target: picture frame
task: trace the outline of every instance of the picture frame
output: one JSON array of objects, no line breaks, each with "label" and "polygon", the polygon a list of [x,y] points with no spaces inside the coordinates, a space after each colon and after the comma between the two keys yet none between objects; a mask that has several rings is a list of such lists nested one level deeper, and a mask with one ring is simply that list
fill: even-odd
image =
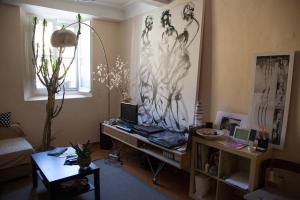
[{"label": "picture frame", "polygon": [[236,113],[227,112],[223,111],[218,111],[216,116],[215,127],[217,129],[225,129],[229,131],[229,135],[232,136],[233,136],[235,130],[235,126],[236,127],[248,128],[248,115]]},{"label": "picture frame", "polygon": [[250,127],[259,131],[264,131],[268,133],[269,137],[269,141],[272,145],[273,148],[279,149],[283,149],[285,140],[288,116],[290,100],[294,60],[294,52],[275,52],[271,53],[260,53],[255,55],[254,65],[255,67],[255,74],[253,86],[253,94],[250,114],[249,115],[249,119]]}]

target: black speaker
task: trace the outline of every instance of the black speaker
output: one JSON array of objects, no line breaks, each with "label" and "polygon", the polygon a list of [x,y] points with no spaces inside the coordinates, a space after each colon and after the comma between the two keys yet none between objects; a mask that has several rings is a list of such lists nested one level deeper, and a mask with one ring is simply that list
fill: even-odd
[{"label": "black speaker", "polygon": [[112,148],[113,147],[113,143],[111,138],[108,136],[102,133],[102,127],[100,123],[100,148],[103,149],[108,150]]}]

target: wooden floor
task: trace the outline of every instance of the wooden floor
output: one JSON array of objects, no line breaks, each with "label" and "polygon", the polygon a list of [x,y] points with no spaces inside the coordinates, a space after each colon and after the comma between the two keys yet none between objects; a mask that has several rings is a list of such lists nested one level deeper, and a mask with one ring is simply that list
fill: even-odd
[{"label": "wooden floor", "polygon": [[[137,151],[127,146],[124,146],[121,151],[121,156],[123,163],[123,169],[150,185],[156,188],[170,198],[176,200],[186,200],[191,199],[188,197],[189,179],[189,174],[183,170],[179,170],[171,166],[167,165],[165,167],[161,172],[158,177],[159,181],[157,185],[152,183],[152,175],[151,171],[141,167],[142,158],[141,154]],[[95,143],[92,148],[92,160],[104,159],[108,157],[108,154],[112,151],[100,149],[99,144]]]}]

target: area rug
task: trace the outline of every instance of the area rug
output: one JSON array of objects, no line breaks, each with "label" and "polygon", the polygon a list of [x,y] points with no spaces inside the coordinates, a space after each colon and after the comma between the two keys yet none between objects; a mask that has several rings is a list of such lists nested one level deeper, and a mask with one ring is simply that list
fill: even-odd
[{"label": "area rug", "polygon": [[[171,199],[153,187],[143,182],[136,177],[130,174],[118,166],[104,163],[104,160],[98,160],[94,162],[100,169],[101,200],[167,200]],[[41,181],[38,182],[38,189],[32,190],[32,184],[31,177],[27,177],[0,184],[0,200],[47,200],[48,197],[46,189]],[[73,199],[87,200],[94,199],[94,191],[89,192],[74,198]],[[92,177],[89,177],[90,181],[93,182]]]}]

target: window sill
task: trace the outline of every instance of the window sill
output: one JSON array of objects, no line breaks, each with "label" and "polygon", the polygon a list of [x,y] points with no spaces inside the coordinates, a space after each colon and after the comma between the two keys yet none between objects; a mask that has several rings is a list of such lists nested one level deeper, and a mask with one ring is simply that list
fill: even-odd
[{"label": "window sill", "polygon": [[[75,99],[88,98],[92,97],[92,93],[88,93],[76,92],[77,93],[65,94],[65,99]],[[48,95],[31,95],[33,96],[25,97],[24,96],[24,100],[27,101],[46,101],[48,97],[46,96]],[[62,95],[58,95],[57,94],[56,99],[62,99]]]}]

